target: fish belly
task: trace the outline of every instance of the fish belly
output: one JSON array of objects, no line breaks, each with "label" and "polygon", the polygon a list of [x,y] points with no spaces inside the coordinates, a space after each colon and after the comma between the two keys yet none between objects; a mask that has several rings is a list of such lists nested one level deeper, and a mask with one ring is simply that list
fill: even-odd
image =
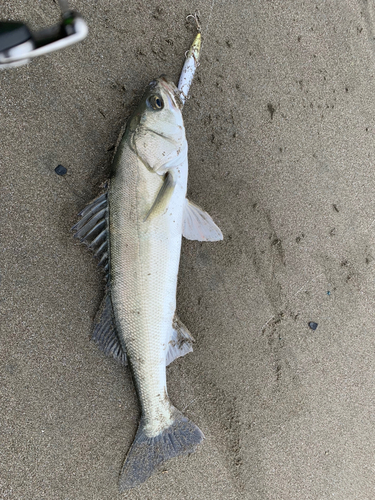
[{"label": "fish belly", "polygon": [[146,433],[150,436],[157,435],[172,423],[171,407],[166,390],[166,357],[176,305],[176,288],[181,246],[182,220],[186,190],[186,179],[180,176],[166,213],[145,219],[163,183],[163,178],[148,169],[129,147],[125,147],[118,157],[115,174],[111,181],[109,196],[110,252],[110,267],[111,295],[117,330],[129,360],[142,410]]}]

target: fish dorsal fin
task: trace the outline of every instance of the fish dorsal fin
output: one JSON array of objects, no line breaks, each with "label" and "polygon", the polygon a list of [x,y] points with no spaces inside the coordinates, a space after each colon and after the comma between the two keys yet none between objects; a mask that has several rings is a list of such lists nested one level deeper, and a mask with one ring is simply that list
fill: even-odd
[{"label": "fish dorsal fin", "polygon": [[168,350],[166,358],[166,366],[167,366],[179,357],[183,356],[188,353],[193,351],[192,344],[195,341],[191,334],[187,328],[178,317],[179,316],[175,315],[172,326],[172,331],[168,346]]},{"label": "fish dorsal fin", "polygon": [[109,261],[108,223],[108,208],[107,193],[104,193],[93,201],[82,210],[79,214],[82,218],[71,230],[75,232],[74,237],[77,238],[84,243],[93,251],[95,256],[99,259],[99,265],[102,265],[106,274],[108,281]]},{"label": "fish dorsal fin", "polygon": [[92,338],[101,350],[106,354],[121,362],[123,365],[127,365],[127,357],[117,334],[116,329],[110,292],[107,290],[106,294],[96,315],[94,329],[93,328]]},{"label": "fish dorsal fin", "polygon": [[218,241],[223,239],[222,233],[218,226],[215,224],[210,215],[194,203],[186,199],[183,226],[183,236],[187,239],[201,241]]}]

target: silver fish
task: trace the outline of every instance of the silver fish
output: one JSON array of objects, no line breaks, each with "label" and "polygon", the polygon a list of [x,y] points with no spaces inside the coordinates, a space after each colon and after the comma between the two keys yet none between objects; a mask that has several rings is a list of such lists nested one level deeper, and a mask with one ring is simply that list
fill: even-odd
[{"label": "silver fish", "polygon": [[107,273],[107,289],[92,336],[103,351],[130,366],[141,408],[141,420],[133,443],[126,457],[120,476],[120,491],[140,485],[164,462],[176,456],[192,452],[203,439],[201,430],[173,406],[168,397],[166,385],[166,366],[178,357],[192,351],[192,335],[176,315],[176,289],[182,237],[193,240],[212,241],[222,240],[222,233],[207,213],[186,198],[188,171],[188,150],[181,110],[180,92],[172,82],[162,77],[149,84],[138,108],[129,120],[115,156],[112,175],[106,192],[81,211],[82,218],[74,228],[76,237],[88,244],[103,265]]}]

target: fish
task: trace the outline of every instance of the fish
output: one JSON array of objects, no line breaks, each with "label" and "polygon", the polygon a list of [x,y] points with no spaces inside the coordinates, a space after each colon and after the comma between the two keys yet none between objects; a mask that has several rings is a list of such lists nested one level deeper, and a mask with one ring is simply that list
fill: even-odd
[{"label": "fish", "polygon": [[105,191],[80,212],[81,219],[74,227],[75,237],[88,246],[104,268],[106,279],[105,295],[94,322],[92,337],[102,351],[130,367],[141,410],[141,419],[133,442],[125,458],[119,478],[119,490],[124,491],[142,484],[166,461],[178,456],[192,453],[204,438],[202,431],[172,404],[168,396],[166,380],[166,367],[177,358],[192,351],[193,337],[176,313],[176,293],[182,238],[201,241],[219,241],[223,239],[222,233],[209,214],[186,197],[188,174],[188,147],[182,115],[183,103],[179,89],[164,75],[149,84],[136,110],[128,120],[113,161],[112,173]]}]

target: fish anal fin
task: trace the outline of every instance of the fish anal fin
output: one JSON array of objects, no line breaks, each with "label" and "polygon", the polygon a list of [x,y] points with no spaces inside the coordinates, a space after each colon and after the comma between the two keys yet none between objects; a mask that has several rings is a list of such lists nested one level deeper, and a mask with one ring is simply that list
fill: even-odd
[{"label": "fish anal fin", "polygon": [[194,339],[191,334],[187,328],[178,317],[176,314],[173,321],[171,337],[168,344],[168,349],[166,359],[166,366],[167,366],[179,357],[181,357],[188,353],[194,351],[192,346]]},{"label": "fish anal fin", "polygon": [[223,239],[222,233],[219,227],[215,224],[210,215],[194,203],[186,199],[183,226],[183,236],[187,239],[201,241],[219,241]]},{"label": "fish anal fin", "polygon": [[106,355],[111,356],[125,366],[127,365],[127,357],[117,334],[116,329],[110,292],[107,290],[106,294],[96,315],[92,338],[98,346]]}]

